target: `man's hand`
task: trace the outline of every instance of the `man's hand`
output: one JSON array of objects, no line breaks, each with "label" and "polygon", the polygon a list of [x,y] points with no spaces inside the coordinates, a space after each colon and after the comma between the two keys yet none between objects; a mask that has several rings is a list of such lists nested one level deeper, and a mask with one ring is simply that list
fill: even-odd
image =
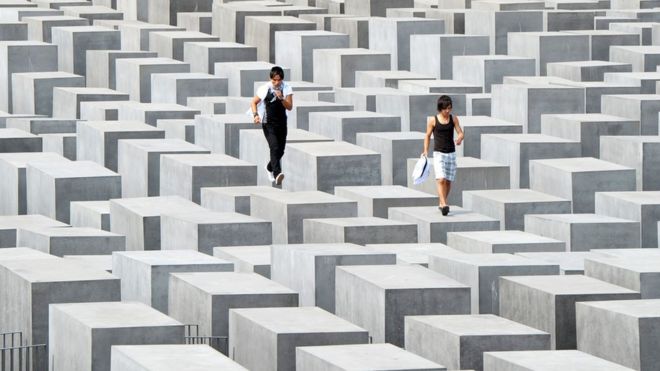
[{"label": "man's hand", "polygon": [[461,145],[461,144],[463,140],[463,138],[461,137],[457,138],[455,141],[456,145]]},{"label": "man's hand", "polygon": [[274,93],[277,99],[282,100],[284,98],[283,94],[281,90],[274,90]]},{"label": "man's hand", "polygon": [[254,124],[259,124],[261,123],[259,115],[254,115]]}]

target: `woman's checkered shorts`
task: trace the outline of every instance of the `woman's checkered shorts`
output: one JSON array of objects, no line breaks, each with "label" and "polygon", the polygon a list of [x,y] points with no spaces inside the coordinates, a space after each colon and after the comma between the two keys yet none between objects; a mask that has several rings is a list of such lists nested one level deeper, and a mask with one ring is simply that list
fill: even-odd
[{"label": "woman's checkered shorts", "polygon": [[450,181],[454,181],[456,173],[457,166],[456,159],[456,152],[449,153],[445,153],[434,151],[433,154],[433,158],[434,170],[436,179],[441,179],[443,178]]}]

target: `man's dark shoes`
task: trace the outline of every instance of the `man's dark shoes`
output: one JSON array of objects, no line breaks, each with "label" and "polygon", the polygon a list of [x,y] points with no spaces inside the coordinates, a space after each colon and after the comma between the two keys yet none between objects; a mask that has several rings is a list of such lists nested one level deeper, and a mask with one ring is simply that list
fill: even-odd
[{"label": "man's dark shoes", "polygon": [[441,208],[441,211],[443,216],[447,216],[448,215],[450,210],[449,206],[445,206]]},{"label": "man's dark shoes", "polygon": [[281,185],[284,178],[284,174],[282,172],[275,177],[275,184],[277,185]]}]

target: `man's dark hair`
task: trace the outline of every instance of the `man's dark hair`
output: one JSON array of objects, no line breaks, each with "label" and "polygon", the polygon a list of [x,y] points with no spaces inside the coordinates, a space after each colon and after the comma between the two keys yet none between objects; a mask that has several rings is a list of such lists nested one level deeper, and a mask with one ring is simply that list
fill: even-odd
[{"label": "man's dark hair", "polygon": [[278,66],[274,66],[270,71],[270,77],[271,79],[277,75],[283,80],[284,80],[284,72],[282,68]]},{"label": "man's dark hair", "polygon": [[448,108],[452,107],[452,101],[450,97],[446,95],[443,95],[438,98],[437,105],[437,110],[440,111],[444,110]]}]

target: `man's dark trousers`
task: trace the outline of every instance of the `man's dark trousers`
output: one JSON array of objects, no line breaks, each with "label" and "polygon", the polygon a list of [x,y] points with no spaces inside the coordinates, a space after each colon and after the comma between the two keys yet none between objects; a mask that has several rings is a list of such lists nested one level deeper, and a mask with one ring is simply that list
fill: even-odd
[{"label": "man's dark trousers", "polygon": [[282,171],[280,161],[283,156],[286,144],[287,128],[286,123],[265,123],[262,125],[264,134],[270,149],[270,161],[267,166],[268,171],[272,172],[276,178]]}]

